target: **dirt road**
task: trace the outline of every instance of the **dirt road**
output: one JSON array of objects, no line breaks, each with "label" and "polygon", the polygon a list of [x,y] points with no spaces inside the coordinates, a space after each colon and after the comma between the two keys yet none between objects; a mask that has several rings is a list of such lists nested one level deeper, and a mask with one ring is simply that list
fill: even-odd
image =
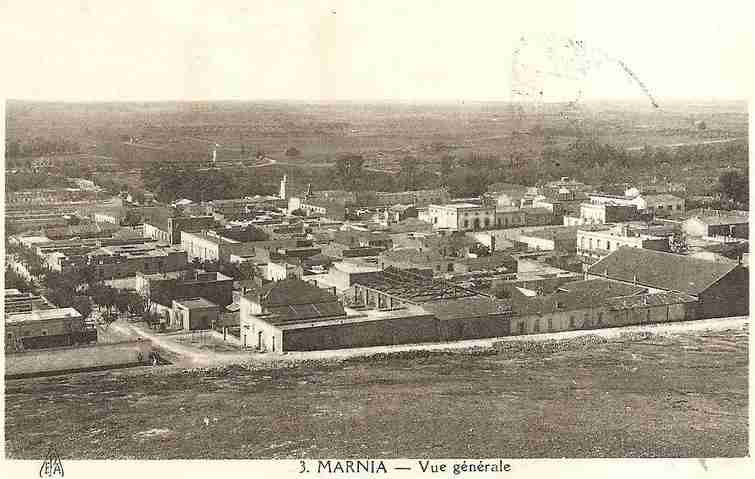
[{"label": "dirt road", "polygon": [[612,328],[571,331],[533,335],[513,336],[438,343],[394,345],[360,348],[318,351],[294,352],[279,354],[240,350],[234,353],[203,350],[177,341],[168,335],[155,333],[140,325],[124,322],[113,323],[110,327],[132,338],[142,337],[150,340],[158,347],[174,355],[173,366],[177,368],[204,368],[234,365],[245,365],[257,368],[287,367],[300,362],[314,360],[343,359],[385,353],[392,353],[410,351],[432,351],[455,350],[474,348],[492,348],[495,343],[511,341],[544,341],[568,339],[588,335],[595,335],[605,338],[616,338],[625,333],[636,332],[650,332],[663,335],[682,332],[740,330],[744,329],[749,323],[749,317],[732,317],[671,323],[652,324]]}]

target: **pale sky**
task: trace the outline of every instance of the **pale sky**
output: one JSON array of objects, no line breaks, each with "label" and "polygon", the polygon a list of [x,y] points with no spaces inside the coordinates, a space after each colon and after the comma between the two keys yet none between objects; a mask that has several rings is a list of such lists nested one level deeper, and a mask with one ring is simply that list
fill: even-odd
[{"label": "pale sky", "polygon": [[[641,1],[442,1],[223,1],[104,2],[86,1],[37,2],[12,0],[0,4],[0,38],[4,49],[0,97],[40,100],[192,100],[209,99],[374,100],[510,100],[513,90],[545,91],[544,96],[572,95],[579,90],[584,98],[601,97],[644,98],[643,90],[614,61],[621,58],[655,97],[749,98],[752,92],[755,51],[751,21],[755,16],[749,2]],[[568,39],[582,41],[589,54],[578,57],[561,47]]]}]

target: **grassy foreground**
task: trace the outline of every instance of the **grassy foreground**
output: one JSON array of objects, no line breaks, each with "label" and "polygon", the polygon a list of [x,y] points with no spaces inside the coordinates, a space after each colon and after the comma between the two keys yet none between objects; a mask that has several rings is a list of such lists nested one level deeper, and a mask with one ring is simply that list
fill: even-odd
[{"label": "grassy foreground", "polygon": [[294,368],[257,371],[241,367],[196,371],[155,368],[6,381],[6,453],[10,459],[41,459],[52,444],[63,459],[180,459],[372,457],[679,457],[744,456],[748,448],[748,330],[626,336],[612,341],[594,337],[547,343],[504,343],[494,349],[445,352],[422,351],[316,363],[304,363]]}]

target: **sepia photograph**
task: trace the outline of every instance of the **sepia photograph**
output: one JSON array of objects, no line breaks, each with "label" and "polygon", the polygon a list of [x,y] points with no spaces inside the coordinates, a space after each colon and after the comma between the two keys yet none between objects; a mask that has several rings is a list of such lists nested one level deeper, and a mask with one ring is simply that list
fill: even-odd
[{"label": "sepia photograph", "polygon": [[3,463],[22,477],[95,477],[86,465],[138,467],[144,477],[181,475],[181,459],[187,474],[232,475],[234,460],[252,461],[234,473],[252,477],[461,477],[538,476],[530,467],[583,464],[620,472],[623,464],[678,465],[671,475],[709,477],[720,466],[750,468],[749,387],[749,117],[755,47],[747,4],[732,2],[472,2],[242,1],[81,2],[8,1],[0,5],[0,36],[8,49],[0,87],[4,167],[4,310]]}]

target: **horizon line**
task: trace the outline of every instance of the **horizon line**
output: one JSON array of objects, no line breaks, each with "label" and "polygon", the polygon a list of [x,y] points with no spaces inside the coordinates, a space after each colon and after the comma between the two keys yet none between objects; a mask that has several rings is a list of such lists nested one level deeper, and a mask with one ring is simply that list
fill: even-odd
[{"label": "horizon line", "polygon": [[[540,102],[526,99],[512,99],[496,98],[484,99],[462,98],[454,99],[450,98],[442,99],[420,98],[416,99],[406,98],[344,98],[340,99],[290,98],[221,98],[211,99],[205,98],[191,99],[187,98],[179,99],[42,99],[20,98],[6,98],[4,102],[35,103],[101,104],[129,103],[138,104],[151,103],[156,104],[165,103],[303,103],[327,104],[332,103],[355,103],[360,104],[381,103],[448,104],[463,104],[467,103],[476,104],[484,103],[523,104],[529,105],[538,104],[554,105],[566,103],[585,104],[604,102],[645,103],[650,104],[646,97],[596,97],[587,99],[583,98],[578,101],[564,99],[550,100]],[[748,102],[752,99],[742,96],[726,96],[703,95],[699,96],[671,96],[662,98],[662,101],[672,102],[687,101],[700,101],[715,102],[719,101],[742,102]]]}]

